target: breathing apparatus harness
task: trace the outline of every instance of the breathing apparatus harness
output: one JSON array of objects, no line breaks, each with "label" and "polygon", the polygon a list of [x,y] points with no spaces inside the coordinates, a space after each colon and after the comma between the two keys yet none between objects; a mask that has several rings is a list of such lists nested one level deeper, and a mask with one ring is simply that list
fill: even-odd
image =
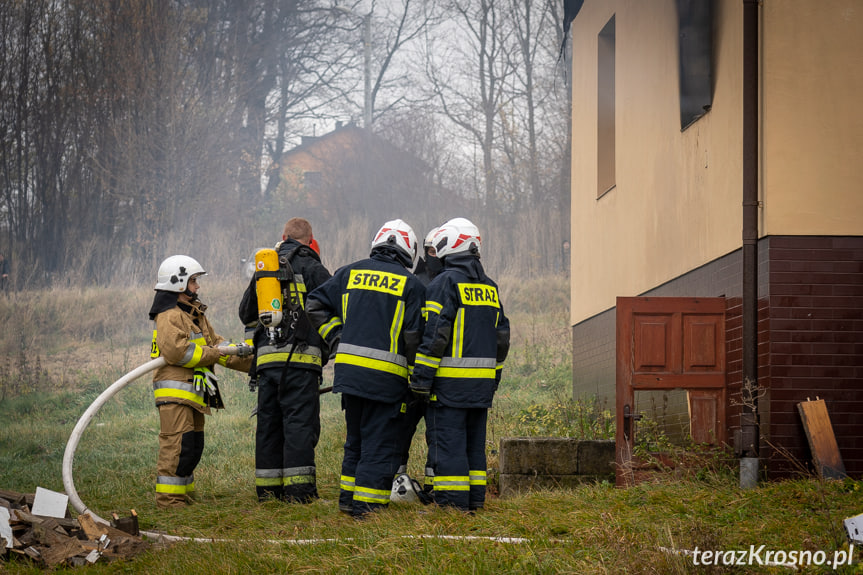
[{"label": "breathing apparatus harness", "polygon": [[[255,256],[255,271],[254,276],[258,307],[258,321],[265,328],[269,345],[276,347],[284,347],[290,344],[290,349],[282,371],[281,384],[284,384],[288,366],[298,343],[307,341],[311,330],[311,325],[305,312],[293,269],[290,262],[301,248],[308,247],[301,244],[282,255],[272,248],[259,249]],[[250,391],[255,391],[257,384],[256,373],[251,376],[249,384]]]}]

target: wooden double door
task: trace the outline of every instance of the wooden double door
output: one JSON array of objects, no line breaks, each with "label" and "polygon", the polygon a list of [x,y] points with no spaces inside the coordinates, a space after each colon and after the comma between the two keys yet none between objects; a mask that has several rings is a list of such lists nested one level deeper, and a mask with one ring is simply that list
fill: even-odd
[{"label": "wooden double door", "polygon": [[726,441],[726,399],[725,298],[637,297],[617,299],[616,434],[616,485],[621,486],[630,485],[639,480],[640,461],[632,453],[637,439],[640,414],[635,411],[635,393],[641,391],[682,389],[687,390],[691,438],[695,443],[720,444]]}]

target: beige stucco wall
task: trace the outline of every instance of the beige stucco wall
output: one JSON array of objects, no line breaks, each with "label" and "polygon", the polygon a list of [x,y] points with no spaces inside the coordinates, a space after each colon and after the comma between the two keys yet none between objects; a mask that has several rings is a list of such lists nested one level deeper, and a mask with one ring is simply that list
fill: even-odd
[{"label": "beige stucco wall", "polygon": [[[675,0],[587,0],[572,26],[573,54],[572,248],[571,320],[574,325],[614,306],[616,296],[636,296],[739,248],[742,242],[742,35],[743,1],[717,0],[714,45],[714,93],[712,110],[681,133],[679,119],[677,21]],[[760,162],[761,235],[863,235],[863,113],[855,109],[863,99],[863,3],[856,0],[764,0],[761,10],[761,121]],[[597,199],[596,115],[597,103],[597,34],[614,14],[616,18],[616,188]]]},{"label": "beige stucco wall", "polygon": [[[741,186],[742,178],[740,97],[742,76],[738,64],[742,57],[742,40],[740,28],[721,24],[715,43],[717,74],[712,110],[682,133],[680,129],[678,85],[677,24],[675,0],[587,0],[573,24],[573,104],[571,317],[573,325],[615,305],[616,296],[634,296],[738,248],[741,243]],[[596,180],[597,34],[616,13],[616,188],[597,199]],[[720,2],[718,12],[719,21],[742,20],[742,2]]]},{"label": "beige stucco wall", "polygon": [[763,5],[762,124],[763,128],[762,179],[764,206],[763,235],[863,235],[863,77],[863,2],[855,0],[766,0]]}]

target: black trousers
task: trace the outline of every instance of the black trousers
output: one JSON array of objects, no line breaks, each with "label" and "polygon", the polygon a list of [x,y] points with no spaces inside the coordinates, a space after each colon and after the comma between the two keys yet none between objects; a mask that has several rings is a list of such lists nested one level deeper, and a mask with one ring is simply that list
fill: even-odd
[{"label": "black trousers", "polygon": [[[415,400],[408,402],[404,418],[403,432],[401,438],[401,445],[400,449],[401,457],[398,473],[407,473],[407,467],[409,459],[411,445],[419,423],[425,416],[427,407],[427,403]],[[423,490],[430,492],[433,484],[433,471],[431,468],[428,458],[425,463]],[[427,444],[426,438],[422,438],[423,443]]]},{"label": "black trousers", "polygon": [[393,482],[400,461],[401,435],[403,431],[402,412],[403,402],[385,403],[347,394],[342,394],[342,406],[344,411],[347,431],[342,467],[339,505],[341,510],[350,511],[355,515],[362,515],[388,505]]},{"label": "black trousers", "polygon": [[285,500],[307,503],[317,498],[315,456],[315,449],[320,436],[320,409],[319,388],[320,376],[316,371],[288,367],[282,384],[282,367],[266,367],[258,372],[258,402],[255,457],[256,465],[255,477],[256,489],[259,499],[275,497]]},{"label": "black trousers", "polygon": [[433,493],[434,501],[441,505],[452,506],[462,510],[474,510],[484,507],[487,481],[486,475],[487,465],[485,445],[488,409],[484,408],[457,408],[444,406],[436,402],[431,402],[426,413],[426,424],[428,429],[429,455],[430,466],[434,472],[434,484]]}]

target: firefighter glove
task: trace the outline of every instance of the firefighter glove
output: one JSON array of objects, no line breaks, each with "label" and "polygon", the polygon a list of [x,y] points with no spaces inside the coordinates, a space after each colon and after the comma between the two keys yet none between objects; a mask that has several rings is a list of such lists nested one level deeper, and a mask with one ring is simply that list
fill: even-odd
[{"label": "firefighter glove", "polygon": [[213,371],[208,368],[197,368],[194,372],[193,380],[196,391],[204,391],[209,395],[215,395],[216,393],[217,379]]},{"label": "firefighter glove", "polygon": [[419,400],[420,402],[427,403],[430,398],[430,387],[423,386],[417,385],[412,382],[410,385],[410,389],[415,399]]}]

